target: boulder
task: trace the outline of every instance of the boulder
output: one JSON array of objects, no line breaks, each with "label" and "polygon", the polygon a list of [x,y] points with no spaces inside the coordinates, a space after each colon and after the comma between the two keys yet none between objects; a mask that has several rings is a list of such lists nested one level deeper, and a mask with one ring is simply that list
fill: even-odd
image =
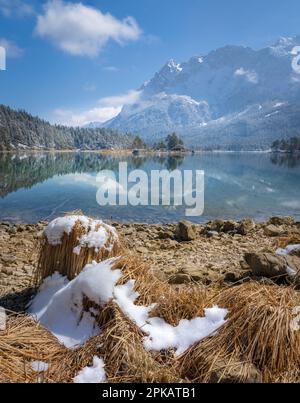
[{"label": "boulder", "polygon": [[221,229],[221,232],[227,233],[236,231],[238,227],[238,225],[235,221],[229,220],[230,221],[225,221]]},{"label": "boulder", "polygon": [[232,220],[224,221],[226,220],[215,220],[207,224],[206,229],[206,233],[210,232],[214,232],[221,233],[221,232],[226,233],[236,232],[239,226],[240,225],[236,222]]},{"label": "boulder", "polygon": [[17,229],[13,226],[12,226],[8,228],[7,232],[11,235],[15,235],[17,233]]},{"label": "boulder", "polygon": [[284,234],[285,232],[284,228],[280,226],[279,227],[272,224],[265,226],[264,231],[265,235],[269,236],[270,237],[276,237]]},{"label": "boulder", "polygon": [[251,232],[255,229],[256,225],[254,221],[255,220],[250,219],[246,219],[242,221],[237,230],[238,233],[242,235],[246,235]]},{"label": "boulder", "polygon": [[238,280],[235,273],[231,272],[230,272],[226,273],[226,274],[224,278],[224,281],[230,283],[236,283]]},{"label": "boulder", "polygon": [[207,237],[211,238],[219,236],[219,233],[216,231],[208,231],[207,233]]},{"label": "boulder", "polygon": [[183,267],[181,270],[182,273],[185,274],[189,275],[190,279],[195,282],[198,282],[202,280],[203,278],[203,271],[202,269],[195,266],[192,266],[188,267]]},{"label": "boulder", "polygon": [[284,217],[275,216],[275,217],[270,218],[269,222],[268,220],[268,225],[273,225],[278,226],[285,225],[290,226],[294,224],[295,222],[293,218],[288,216]]},{"label": "boulder", "polygon": [[250,267],[246,261],[245,260],[241,260],[240,262],[240,266],[241,270],[246,271],[246,272],[250,271]]},{"label": "boulder", "polygon": [[194,224],[188,221],[181,221],[180,223],[179,221],[176,231],[176,237],[181,241],[192,241],[196,239],[197,238],[197,234],[196,229]]},{"label": "boulder", "polygon": [[247,384],[262,383],[262,374],[253,364],[249,363],[244,363],[233,360],[219,359],[214,363],[209,382],[212,383],[234,384],[243,383]]},{"label": "boulder", "polygon": [[164,240],[169,239],[173,239],[174,237],[174,233],[170,230],[160,230],[158,234],[158,238]]},{"label": "boulder", "polygon": [[208,228],[206,228],[210,231],[215,232],[219,232],[217,233],[221,232],[222,228],[224,224],[224,220],[215,220],[209,223],[208,224]]},{"label": "boulder", "polygon": [[287,275],[287,262],[284,257],[269,253],[246,253],[244,257],[246,262],[249,266],[254,276],[272,278]]},{"label": "boulder", "polygon": [[190,282],[191,280],[190,276],[186,274],[182,273],[177,273],[172,276],[171,276],[169,280],[169,284],[176,285],[185,284]]}]

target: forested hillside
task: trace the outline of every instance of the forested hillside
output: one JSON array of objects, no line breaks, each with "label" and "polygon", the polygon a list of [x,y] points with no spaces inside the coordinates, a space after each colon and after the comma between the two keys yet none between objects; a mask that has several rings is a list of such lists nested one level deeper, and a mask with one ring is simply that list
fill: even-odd
[{"label": "forested hillside", "polygon": [[28,148],[33,149],[56,149],[60,150],[67,149],[88,149],[93,150],[97,149],[118,148],[130,148],[134,139],[129,135],[124,135],[115,130],[102,128],[91,129],[85,128],[73,128],[64,126],[52,125],[48,122],[33,116],[24,111],[16,111],[4,105],[0,105],[0,150],[5,150],[24,149]]}]

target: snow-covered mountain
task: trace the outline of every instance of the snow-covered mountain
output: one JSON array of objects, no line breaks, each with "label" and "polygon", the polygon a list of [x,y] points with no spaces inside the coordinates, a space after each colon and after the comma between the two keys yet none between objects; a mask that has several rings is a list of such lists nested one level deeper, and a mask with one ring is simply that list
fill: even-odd
[{"label": "snow-covered mountain", "polygon": [[223,146],[227,148],[268,148],[274,138],[300,134],[300,76],[292,66],[294,55],[292,51],[296,46],[300,46],[300,36],[293,38],[282,38],[273,46],[259,50],[254,50],[248,47],[236,46],[227,46],[211,52],[207,55],[194,56],[187,62],[179,64],[171,60],[149,81],[140,88],[140,96],[136,103],[125,106],[117,117],[103,124],[107,127],[139,134],[147,140],[154,141],[175,130],[184,138],[186,143],[195,146]]}]

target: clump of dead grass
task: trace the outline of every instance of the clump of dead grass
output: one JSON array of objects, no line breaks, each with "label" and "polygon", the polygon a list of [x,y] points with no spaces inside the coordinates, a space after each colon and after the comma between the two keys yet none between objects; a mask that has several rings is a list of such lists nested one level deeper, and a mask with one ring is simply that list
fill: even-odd
[{"label": "clump of dead grass", "polygon": [[[123,249],[122,243],[120,239],[113,228],[104,223],[98,223],[95,229],[96,231],[103,227],[107,234],[107,239],[104,245],[99,250],[98,248],[79,245],[79,241],[81,237],[88,234],[91,228],[85,228],[78,219],[70,234],[64,233],[59,245],[51,245],[45,235],[42,240],[39,258],[36,273],[36,283],[38,284],[44,279],[57,272],[65,276],[70,280],[74,279],[82,270],[85,266],[93,261],[100,262],[106,259],[119,255]],[[74,249],[80,246],[79,253],[74,253]]]},{"label": "clump of dead grass", "polygon": [[39,382],[38,374],[34,372],[31,366],[31,361],[42,361],[48,363],[59,359],[65,353],[65,348],[58,343],[57,339],[41,326],[36,323],[32,318],[24,315],[18,315],[10,314],[7,319],[7,325],[6,330],[0,331],[0,383],[32,383]]},{"label": "clump of dead grass", "polygon": [[[262,372],[264,380],[269,380],[279,376],[283,373],[293,373],[300,364],[300,333],[295,331],[291,326],[294,316],[294,308],[300,305],[300,294],[288,287],[268,286],[252,282],[236,287],[230,288],[219,294],[215,299],[216,304],[229,310],[228,322],[219,330],[217,335],[204,340],[191,348],[180,360],[181,374],[199,382],[208,380],[218,356],[225,357],[245,363],[251,363]],[[246,374],[241,379],[245,379]]]},{"label": "clump of dead grass", "polygon": [[116,261],[113,268],[118,269],[122,271],[122,277],[118,284],[124,284],[130,280],[135,280],[135,290],[140,295],[136,303],[142,305],[147,305],[156,304],[155,308],[151,311],[151,316],[157,316],[163,319],[168,323],[175,326],[183,319],[189,320],[198,316],[203,316],[205,308],[213,307],[214,303],[213,300],[217,293],[217,289],[207,287],[195,284],[177,289],[173,287],[169,284],[158,279],[151,270],[151,268],[134,255],[130,254],[126,254]]}]

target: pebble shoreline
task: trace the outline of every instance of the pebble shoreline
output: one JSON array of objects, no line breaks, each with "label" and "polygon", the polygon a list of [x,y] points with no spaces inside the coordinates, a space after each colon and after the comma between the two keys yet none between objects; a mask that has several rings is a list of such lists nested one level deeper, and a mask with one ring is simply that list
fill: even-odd
[{"label": "pebble shoreline", "polygon": [[[126,243],[130,250],[138,255],[149,265],[156,276],[162,280],[178,286],[182,284],[197,283],[207,286],[213,283],[225,284],[234,282],[246,273],[243,265],[243,260],[245,253],[254,253],[265,252],[274,253],[278,245],[278,238],[293,234],[300,234],[300,224],[295,222],[291,219],[282,219],[285,221],[274,221],[256,224],[250,220],[245,221],[244,227],[232,221],[217,221],[203,225],[183,224],[184,236],[188,236],[189,242],[178,238],[178,228],[176,224],[130,224],[112,223]],[[18,311],[23,311],[33,291],[32,279],[38,256],[38,246],[47,222],[40,222],[36,224],[18,224],[0,223],[0,305],[9,310]],[[241,228],[236,232],[234,228]]]}]

